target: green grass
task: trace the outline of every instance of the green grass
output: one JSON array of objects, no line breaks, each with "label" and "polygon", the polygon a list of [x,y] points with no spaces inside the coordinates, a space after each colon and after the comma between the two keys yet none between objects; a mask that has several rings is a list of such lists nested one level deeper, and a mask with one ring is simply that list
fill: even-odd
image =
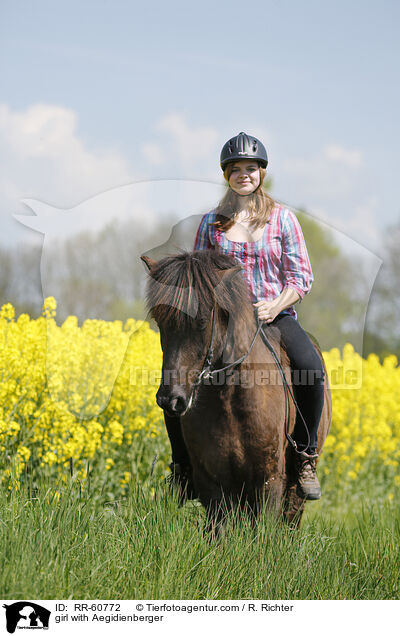
[{"label": "green grass", "polygon": [[1,540],[0,597],[5,598],[66,599],[70,598],[107,599],[392,599],[400,597],[399,564],[400,514],[398,507],[390,504],[360,506],[354,514],[325,510],[318,502],[309,504],[300,531],[293,531],[264,513],[254,528],[245,514],[230,519],[225,536],[211,545],[203,534],[204,512],[197,502],[189,502],[181,508],[163,483],[132,486],[124,499],[108,502],[100,491],[80,492],[76,481],[71,480],[70,486],[58,486],[62,494],[57,502],[52,493],[54,489],[43,483],[32,493],[26,484],[19,492],[0,493],[0,530]]}]

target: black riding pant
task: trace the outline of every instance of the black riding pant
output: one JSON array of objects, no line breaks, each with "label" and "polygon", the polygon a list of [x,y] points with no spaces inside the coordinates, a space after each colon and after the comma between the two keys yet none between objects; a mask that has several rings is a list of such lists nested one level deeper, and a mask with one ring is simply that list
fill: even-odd
[{"label": "black riding pant", "polygon": [[[297,320],[287,314],[279,314],[271,324],[264,323],[263,329],[267,336],[278,329],[283,344],[289,358],[292,370],[292,382],[295,398],[299,409],[307,425],[308,433],[302,420],[297,413],[293,437],[297,444],[299,450],[306,450],[310,455],[316,451],[318,429],[324,402],[324,373],[321,361],[309,337],[300,325]],[[164,410],[165,423],[172,448],[172,459],[174,463],[184,464],[189,462],[189,456],[181,432],[180,417],[167,415]]]},{"label": "black riding pant", "polygon": [[[300,450],[305,450],[311,454],[315,452],[317,447],[317,434],[324,403],[324,372],[321,360],[311,340],[298,321],[288,314],[279,314],[271,324],[271,331],[279,330],[282,342],[290,361],[292,371],[291,375],[295,398],[300,412],[304,419],[307,426],[310,441],[308,447],[308,437],[306,428],[298,412],[293,437]],[[268,338],[269,324],[264,323],[263,329]]]}]

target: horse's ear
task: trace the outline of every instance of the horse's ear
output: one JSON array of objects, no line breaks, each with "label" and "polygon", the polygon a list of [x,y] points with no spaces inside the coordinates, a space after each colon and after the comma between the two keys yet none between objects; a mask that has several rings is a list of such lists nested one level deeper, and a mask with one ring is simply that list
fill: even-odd
[{"label": "horse's ear", "polygon": [[150,258],[151,257],[144,256],[140,256],[141,260],[143,261],[150,272],[155,267],[156,263],[156,261],[155,260]]}]

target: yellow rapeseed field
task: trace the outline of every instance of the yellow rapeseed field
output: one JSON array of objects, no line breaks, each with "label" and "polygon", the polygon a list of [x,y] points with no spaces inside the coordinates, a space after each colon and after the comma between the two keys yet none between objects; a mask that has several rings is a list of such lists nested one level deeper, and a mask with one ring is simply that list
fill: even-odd
[{"label": "yellow rapeseed field", "polygon": [[[104,476],[104,484],[108,491],[125,489],[131,478],[147,476],[156,452],[163,472],[170,457],[161,411],[156,404],[155,397],[159,382],[162,356],[158,336],[146,322],[133,320],[108,322],[99,320],[86,320],[80,328],[76,317],[70,316],[60,327],[55,323],[56,301],[51,297],[44,301],[42,317],[34,320],[24,313],[16,320],[12,304],[3,305],[0,312],[1,385],[0,414],[0,479],[4,487],[17,488],[25,477],[35,480],[41,475],[56,476],[68,480],[71,469],[83,482],[93,473]],[[347,344],[342,353],[336,348],[324,354],[332,389],[333,407],[333,424],[319,465],[323,478],[344,488],[358,480],[374,489],[379,483],[389,500],[400,483],[400,413],[398,408],[400,393],[400,369],[396,356],[387,356],[382,365],[375,354],[364,360]]]}]

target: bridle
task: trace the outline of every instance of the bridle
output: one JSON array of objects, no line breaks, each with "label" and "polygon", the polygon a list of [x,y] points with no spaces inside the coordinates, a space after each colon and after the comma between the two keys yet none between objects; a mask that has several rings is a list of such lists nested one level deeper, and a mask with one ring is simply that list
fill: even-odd
[{"label": "bridle", "polygon": [[190,394],[187,407],[181,416],[186,414],[191,408],[199,386],[205,380],[211,380],[222,372],[235,368],[247,358],[251,351],[259,334],[270,352],[278,368],[282,381],[285,399],[285,413],[284,428],[286,438],[294,450],[298,453],[303,452],[298,450],[295,440],[289,435],[288,430],[290,411],[289,395],[290,395],[307,433],[308,442],[306,450],[310,447],[310,437],[307,425],[301,413],[290,386],[287,381],[283,368],[275,351],[268,339],[263,329],[263,323],[259,320],[257,309],[254,310],[257,325],[257,329],[246,353],[236,360],[222,368],[212,369],[212,361],[214,353],[214,345],[216,318],[216,307],[214,303],[212,311],[212,326],[209,346],[201,370],[193,384]]},{"label": "bridle", "polygon": [[198,386],[203,379],[212,379],[219,373],[226,371],[239,365],[247,358],[251,351],[258,335],[262,327],[262,323],[259,324],[248,350],[245,354],[233,362],[224,367],[212,370],[212,360],[214,351],[213,348],[215,333],[216,313],[215,304],[212,310],[212,327],[209,347],[203,363],[203,367],[196,380],[193,386]]}]

